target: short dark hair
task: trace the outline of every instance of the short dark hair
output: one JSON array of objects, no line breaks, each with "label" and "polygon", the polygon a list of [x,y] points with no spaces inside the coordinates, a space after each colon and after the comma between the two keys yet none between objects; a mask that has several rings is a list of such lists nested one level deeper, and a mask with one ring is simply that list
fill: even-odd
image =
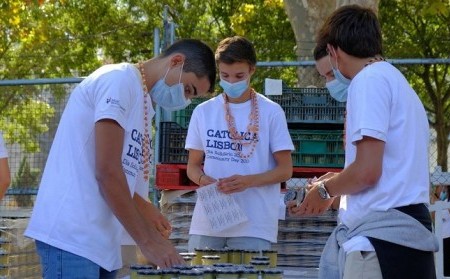
[{"label": "short dark hair", "polygon": [[233,36],[224,39],[220,42],[216,50],[215,55],[215,59],[217,64],[220,62],[228,64],[232,64],[236,62],[247,62],[250,66],[255,66],[257,62],[256,57],[256,53],[253,45],[250,41],[243,37],[239,36]]},{"label": "short dark hair", "polygon": [[382,55],[382,39],[380,23],[375,13],[372,9],[356,5],[347,5],[339,8],[330,15],[322,26],[318,33],[317,42],[321,44],[330,44],[334,47],[338,47],[348,54],[360,58],[373,57],[377,55]]},{"label": "short dark hair", "polygon": [[318,42],[315,47],[313,51],[313,54],[314,58],[316,61],[328,55],[327,48],[327,47],[326,43],[320,42]]},{"label": "short dark hair", "polygon": [[210,84],[209,92],[214,92],[214,90],[216,79],[216,67],[214,58],[214,54],[211,48],[203,42],[199,40],[195,39],[182,39],[177,41],[171,45],[161,53],[161,57],[166,57],[175,53],[180,53],[185,56],[185,60],[183,68],[183,72],[191,72],[195,74],[198,78],[208,77]]}]

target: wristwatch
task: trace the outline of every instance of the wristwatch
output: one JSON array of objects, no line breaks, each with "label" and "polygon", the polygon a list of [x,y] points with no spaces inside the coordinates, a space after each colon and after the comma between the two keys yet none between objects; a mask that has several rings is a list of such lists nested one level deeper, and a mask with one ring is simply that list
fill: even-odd
[{"label": "wristwatch", "polygon": [[321,198],[325,200],[332,198],[330,197],[332,196],[328,193],[328,189],[327,191],[325,184],[325,181],[321,181],[319,185],[318,186],[318,192]]}]

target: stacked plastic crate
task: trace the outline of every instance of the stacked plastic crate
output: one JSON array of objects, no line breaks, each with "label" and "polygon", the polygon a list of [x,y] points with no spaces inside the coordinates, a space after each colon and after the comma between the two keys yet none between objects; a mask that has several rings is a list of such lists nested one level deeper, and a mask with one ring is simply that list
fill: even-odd
[{"label": "stacked plastic crate", "polygon": [[293,155],[293,161],[294,167],[342,168],[344,163],[343,134],[343,125],[345,114],[345,103],[340,103],[334,100],[330,95],[327,89],[323,88],[283,88],[283,95],[270,95],[269,98],[281,105],[285,112],[291,136],[296,149]]},{"label": "stacked plastic crate", "polygon": [[[292,154],[294,169],[293,178],[287,184],[287,188],[304,186],[299,178],[312,178],[328,172],[335,172],[340,170],[344,165],[343,127],[345,115],[345,103],[340,103],[334,100],[326,88],[283,88],[283,94],[270,96],[269,98],[281,105],[285,112],[291,137],[295,146],[295,150]],[[284,220],[280,220],[279,227],[278,242],[275,246],[278,252],[278,265],[288,267],[318,268],[321,253],[328,237],[336,225],[337,212],[330,210],[323,215],[315,217],[288,217]]]}]

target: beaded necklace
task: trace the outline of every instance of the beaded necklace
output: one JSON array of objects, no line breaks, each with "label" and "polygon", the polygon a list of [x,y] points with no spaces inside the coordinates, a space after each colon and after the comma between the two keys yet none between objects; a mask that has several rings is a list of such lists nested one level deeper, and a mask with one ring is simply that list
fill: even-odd
[{"label": "beaded necklace", "polygon": [[374,57],[368,60],[368,62],[363,66],[365,67],[375,62],[384,61],[386,60],[384,58],[380,56],[375,56],[377,57]]},{"label": "beaded necklace", "polygon": [[[225,93],[223,94],[225,111],[225,119],[227,123],[230,137],[233,142],[238,144],[236,151],[240,158],[247,159],[251,157],[259,140],[258,141],[259,123],[259,110],[257,101],[256,92],[252,88],[250,93],[251,105],[251,112],[249,116],[249,123],[247,126],[247,131],[243,134],[239,135],[239,133],[237,132],[235,120],[230,110],[228,98]],[[247,154],[243,154],[241,150],[239,150],[239,146],[250,146],[250,150]],[[250,139],[245,140],[247,136],[253,137]]]},{"label": "beaded necklace", "polygon": [[143,168],[144,172],[144,180],[147,181],[149,180],[150,168],[150,152],[149,148],[150,144],[149,129],[148,100],[148,89],[146,83],[146,78],[143,63],[139,61],[138,68],[141,74],[142,80],[143,93],[144,101],[144,134],[142,146],[143,151],[142,152],[143,160],[144,164]]}]

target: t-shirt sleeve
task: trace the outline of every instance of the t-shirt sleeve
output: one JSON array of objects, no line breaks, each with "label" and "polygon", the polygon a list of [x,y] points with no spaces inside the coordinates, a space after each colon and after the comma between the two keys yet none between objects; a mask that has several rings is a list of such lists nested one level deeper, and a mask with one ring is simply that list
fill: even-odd
[{"label": "t-shirt sleeve", "polygon": [[114,71],[107,72],[98,77],[93,88],[94,92],[95,112],[95,120],[96,122],[102,119],[112,119],[116,121],[124,128],[126,127],[126,120],[129,114],[129,111],[132,105],[133,96],[135,98],[136,93],[133,85],[129,84],[133,81],[130,77],[131,73],[127,71],[119,70],[112,70]]},{"label": "t-shirt sleeve", "polygon": [[196,107],[193,112],[190,119],[185,145],[185,149],[205,150],[204,149],[200,134],[200,116],[201,112],[199,107]]},{"label": "t-shirt sleeve", "polygon": [[3,137],[3,135],[0,131],[0,158],[8,158],[8,154],[5,143]]},{"label": "t-shirt sleeve", "polygon": [[287,150],[291,150],[291,151],[295,150],[288,128],[285,114],[281,107],[277,107],[277,108],[271,115],[269,126],[270,128],[270,148],[273,153],[278,151]]},{"label": "t-shirt sleeve", "polygon": [[135,194],[137,194],[145,200],[149,201],[149,184],[146,182],[142,182],[144,183],[138,183],[135,190]]},{"label": "t-shirt sleeve", "polygon": [[374,138],[385,141],[388,129],[390,114],[390,106],[392,97],[390,88],[386,80],[381,76],[372,75],[368,74],[365,78],[355,80],[351,85],[352,94],[348,101],[349,101],[348,109],[352,115],[347,120],[352,122],[350,126],[353,127],[351,134],[349,134],[351,142],[354,143],[360,140],[365,136]]}]

